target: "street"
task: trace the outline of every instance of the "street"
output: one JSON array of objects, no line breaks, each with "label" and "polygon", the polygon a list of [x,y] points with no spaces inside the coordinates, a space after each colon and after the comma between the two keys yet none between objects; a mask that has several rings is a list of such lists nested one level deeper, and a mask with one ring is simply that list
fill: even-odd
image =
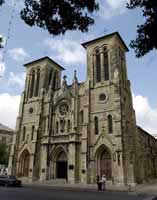
[{"label": "street", "polygon": [[74,189],[72,189],[56,188],[42,186],[36,187],[29,186],[25,186],[21,188],[1,187],[0,188],[0,200],[79,200],[83,199],[90,200],[105,200],[103,199],[110,200],[143,200],[147,198],[149,198],[148,197],[144,195],[128,194],[127,192],[123,192],[103,191],[86,191]]}]

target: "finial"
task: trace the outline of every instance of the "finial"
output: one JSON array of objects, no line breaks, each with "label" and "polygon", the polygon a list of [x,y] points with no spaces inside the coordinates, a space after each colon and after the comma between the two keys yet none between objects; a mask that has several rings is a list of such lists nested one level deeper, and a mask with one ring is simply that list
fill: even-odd
[{"label": "finial", "polygon": [[67,81],[66,80],[67,76],[65,74],[63,77],[62,87],[62,91],[66,91],[65,90],[67,87]]},{"label": "finial", "polygon": [[74,70],[74,74],[73,83],[78,83],[77,77],[76,73],[78,72],[75,70]]},{"label": "finial", "polygon": [[64,74],[63,79],[66,80],[67,78],[66,74],[65,76]]}]

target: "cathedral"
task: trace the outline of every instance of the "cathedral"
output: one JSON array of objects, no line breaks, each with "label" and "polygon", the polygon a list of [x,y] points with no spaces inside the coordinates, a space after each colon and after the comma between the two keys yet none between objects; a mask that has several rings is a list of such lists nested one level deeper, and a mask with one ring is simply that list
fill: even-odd
[{"label": "cathedral", "polygon": [[130,86],[130,82],[127,77],[126,54],[129,50],[118,32],[115,32],[81,44],[86,50],[87,60],[86,69],[87,73],[85,82],[79,82],[75,70],[71,85],[67,84],[66,75],[61,80],[62,71],[65,69],[47,56],[23,65],[26,69],[26,77],[24,90],[21,97],[20,107],[16,125],[16,132],[12,144],[9,162],[9,173],[33,181],[37,181],[64,179],[70,183],[96,183],[96,177],[105,174],[107,178],[107,182],[111,184],[133,184],[145,182],[156,178],[157,174],[157,142],[155,138],[141,128],[136,125],[135,112],[133,108],[132,97]]}]

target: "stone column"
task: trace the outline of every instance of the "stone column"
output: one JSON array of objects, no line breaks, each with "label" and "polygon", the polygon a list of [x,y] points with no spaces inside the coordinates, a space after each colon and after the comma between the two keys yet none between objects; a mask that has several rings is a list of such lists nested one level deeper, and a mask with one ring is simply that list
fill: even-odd
[{"label": "stone column", "polygon": [[32,181],[33,179],[33,174],[34,160],[34,154],[32,154],[30,155],[29,168],[29,180]]},{"label": "stone column", "polygon": [[128,177],[127,178],[127,184],[129,184],[131,186],[135,186],[135,180],[134,167],[132,163],[128,163],[127,172]]},{"label": "stone column", "polygon": [[26,76],[25,85],[25,90],[24,88],[25,92],[25,96],[27,100],[28,97],[28,93],[29,85],[29,75]]},{"label": "stone column", "polygon": [[45,130],[43,134],[46,136],[48,136],[49,132],[48,134],[48,119],[49,121],[48,117],[48,115],[45,120]]},{"label": "stone column", "polygon": [[115,155],[116,156],[116,160],[113,164],[114,166],[112,167],[113,171],[113,175],[114,183],[117,185],[124,185],[124,169],[122,157],[122,151],[117,151]]},{"label": "stone column", "polygon": [[46,145],[42,145],[41,147],[40,160],[40,181],[46,180],[47,174],[46,175],[47,171],[47,146]]},{"label": "stone column", "polygon": [[88,167],[89,174],[88,172],[89,179],[89,183],[93,184],[94,183],[96,182],[96,161],[95,160],[91,160],[89,164],[89,169]]},{"label": "stone column", "polygon": [[92,84],[92,87],[94,82],[95,82],[94,77],[94,66],[95,68],[94,62],[94,58],[93,53],[88,53],[87,51],[87,73],[86,80],[90,80]]},{"label": "stone column", "polygon": [[68,163],[68,181],[71,183],[75,183],[76,177],[76,148],[75,143],[71,143],[69,144],[69,148]]},{"label": "stone column", "polygon": [[82,137],[81,152],[81,182],[83,183],[87,183],[87,134],[88,128],[86,124],[84,127],[83,125],[83,128],[82,133],[83,133]]}]

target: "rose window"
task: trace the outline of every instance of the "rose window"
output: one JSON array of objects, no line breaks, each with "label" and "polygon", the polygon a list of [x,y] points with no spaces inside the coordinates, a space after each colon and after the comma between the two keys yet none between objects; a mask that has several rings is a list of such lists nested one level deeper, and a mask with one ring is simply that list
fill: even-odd
[{"label": "rose window", "polygon": [[60,115],[66,115],[69,110],[69,106],[65,103],[64,103],[60,105],[59,110]]}]

